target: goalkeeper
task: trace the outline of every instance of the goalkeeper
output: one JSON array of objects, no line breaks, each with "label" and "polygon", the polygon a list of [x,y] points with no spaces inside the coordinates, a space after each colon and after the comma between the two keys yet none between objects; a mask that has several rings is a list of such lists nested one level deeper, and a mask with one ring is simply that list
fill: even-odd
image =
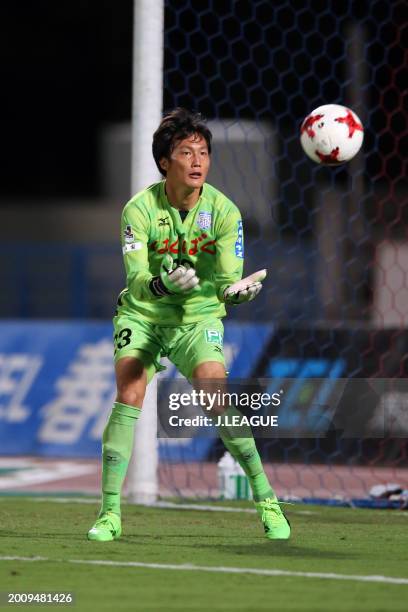
[{"label": "goalkeeper", "polygon": [[[127,287],[119,295],[117,312],[114,318],[115,367],[117,387],[117,396],[102,438],[102,504],[98,518],[88,533],[89,540],[107,541],[121,536],[120,495],[132,450],[135,426],[140,415],[147,385],[156,372],[162,369],[159,362],[161,356],[167,356],[185,377],[199,385],[213,379],[225,379],[222,317],[226,315],[225,304],[238,304],[254,299],[261,289],[266,270],[258,271],[241,280],[243,267],[243,235],[241,215],[237,207],[220,192],[205,182],[210,164],[212,134],[199,115],[179,108],[164,117],[153,137],[153,157],[164,179],[135,195],[125,206],[122,217],[122,247],[127,277]],[[219,427],[220,435],[227,449],[243,468],[250,482],[256,507],[268,539],[288,539],[291,530],[265,473],[251,433],[245,437],[233,437],[226,427]],[[230,406],[225,413],[234,414],[236,409]]]}]

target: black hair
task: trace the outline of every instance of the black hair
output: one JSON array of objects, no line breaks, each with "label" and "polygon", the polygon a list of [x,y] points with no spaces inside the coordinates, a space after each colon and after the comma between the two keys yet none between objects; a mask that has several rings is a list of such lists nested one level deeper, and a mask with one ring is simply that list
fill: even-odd
[{"label": "black hair", "polygon": [[164,116],[159,126],[153,136],[152,151],[155,162],[161,174],[166,177],[166,170],[162,169],[160,165],[160,161],[163,157],[169,159],[172,152],[177,142],[192,135],[197,134],[201,135],[206,141],[208,149],[208,153],[211,154],[211,144],[212,136],[211,132],[207,126],[204,119],[200,113],[194,113],[182,108],[176,108]]}]

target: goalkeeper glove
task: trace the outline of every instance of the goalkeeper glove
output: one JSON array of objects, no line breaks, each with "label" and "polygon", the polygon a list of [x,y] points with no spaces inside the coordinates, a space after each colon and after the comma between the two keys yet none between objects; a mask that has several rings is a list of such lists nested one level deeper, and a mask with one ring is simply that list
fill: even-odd
[{"label": "goalkeeper glove", "polygon": [[177,265],[168,253],[163,258],[160,269],[160,275],[152,278],[149,285],[151,292],[157,297],[162,297],[166,295],[170,295],[187,293],[199,288],[199,280],[195,273],[195,269],[181,265]]},{"label": "goalkeeper glove", "polygon": [[264,280],[267,274],[267,269],[258,271],[233,284],[224,291],[224,299],[225,303],[232,305],[240,304],[244,302],[251,301],[256,297],[262,288],[262,281]]}]

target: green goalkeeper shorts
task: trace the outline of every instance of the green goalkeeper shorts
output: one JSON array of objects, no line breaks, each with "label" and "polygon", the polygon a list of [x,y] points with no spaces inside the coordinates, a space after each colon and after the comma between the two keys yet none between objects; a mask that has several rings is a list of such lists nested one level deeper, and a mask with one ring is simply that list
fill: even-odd
[{"label": "green goalkeeper shorts", "polygon": [[140,319],[132,318],[127,315],[119,314],[113,318],[114,330],[114,358],[116,362],[123,357],[136,357],[142,361],[148,373],[148,382],[152,378],[155,372],[166,369],[160,363],[160,357],[168,357],[182,375],[191,380],[194,369],[200,364],[207,361],[216,361],[225,365],[223,346],[223,335],[224,331],[221,319],[213,318],[195,323],[176,327],[167,327],[156,325]]}]

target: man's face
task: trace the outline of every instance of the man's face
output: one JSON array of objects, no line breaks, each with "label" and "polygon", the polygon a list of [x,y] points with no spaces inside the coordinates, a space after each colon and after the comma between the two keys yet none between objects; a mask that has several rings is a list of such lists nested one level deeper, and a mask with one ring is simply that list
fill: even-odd
[{"label": "man's face", "polygon": [[206,179],[209,170],[210,162],[210,157],[208,151],[208,147],[205,138],[199,134],[194,134],[182,140],[177,141],[169,159],[163,158],[160,162],[163,168],[167,171],[166,180],[175,186],[184,186],[194,189],[201,188]]}]

